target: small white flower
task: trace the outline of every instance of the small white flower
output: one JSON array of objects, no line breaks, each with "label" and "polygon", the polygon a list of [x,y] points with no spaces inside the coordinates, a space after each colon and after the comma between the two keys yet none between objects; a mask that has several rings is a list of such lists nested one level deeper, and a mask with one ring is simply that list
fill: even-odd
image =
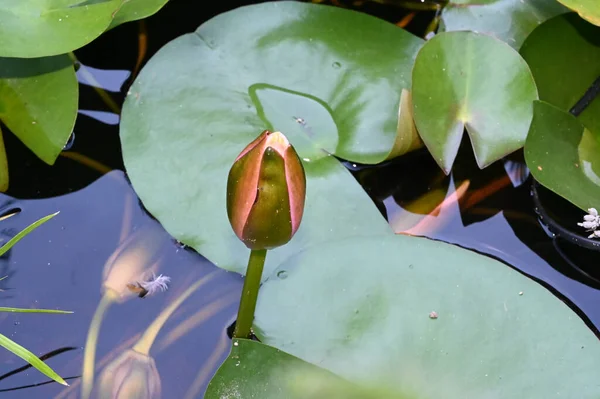
[{"label": "small white flower", "polygon": [[171,278],[167,276],[163,276],[161,273],[158,277],[153,273],[150,280],[139,283],[142,288],[147,291],[147,295],[151,295],[158,292],[165,292],[168,288],[168,283],[170,282]]},{"label": "small white flower", "polygon": [[594,221],[585,221],[582,223],[578,223],[579,226],[583,227],[588,230],[593,230],[597,228],[598,226],[598,224]]},{"label": "small white flower", "polygon": [[595,208],[588,208],[588,214],[583,217],[584,221],[580,223],[577,223],[577,225],[584,228],[588,231],[590,231],[593,233],[588,238],[600,238],[600,231],[597,230],[600,228],[600,216]]}]

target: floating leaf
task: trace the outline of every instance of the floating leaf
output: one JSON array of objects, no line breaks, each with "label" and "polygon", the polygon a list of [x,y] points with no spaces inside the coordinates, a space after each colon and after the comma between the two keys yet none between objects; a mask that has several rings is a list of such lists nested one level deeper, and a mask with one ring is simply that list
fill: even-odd
[{"label": "floating leaf", "polygon": [[0,56],[28,58],[57,55],[70,52],[87,44],[93,40],[106,30],[111,22],[114,14],[121,6],[124,0],[20,0],[16,1],[4,0],[0,2]]},{"label": "floating leaf", "polygon": [[227,397],[236,398],[250,398],[254,397],[268,399],[293,398],[293,390],[298,374],[322,374],[327,379],[342,380],[333,374],[276,349],[255,341],[240,339],[234,339],[230,354],[211,381],[204,396],[207,399],[219,399]]},{"label": "floating leaf", "polygon": [[142,19],[152,15],[162,8],[166,4],[168,0],[126,0],[115,15],[110,27],[111,28],[115,27],[123,23]]},{"label": "floating leaf", "polygon": [[228,222],[225,209],[225,185],[229,169],[238,153],[263,130],[281,131],[288,137],[303,160],[307,175],[306,209],[300,229],[288,245],[268,253],[265,275],[288,256],[308,246],[342,237],[367,235],[391,231],[371,201],[355,180],[331,154],[362,163],[378,163],[389,156],[396,134],[401,89],[408,87],[413,59],[422,41],[393,25],[370,16],[339,8],[296,2],[269,2],[240,8],[220,15],[203,24],[195,33],[184,35],[168,44],[148,62],[132,86],[123,109],[121,139],[125,164],[134,187],[146,207],[173,236],[197,250],[220,267],[241,272],[245,270],[248,252],[235,236]]},{"label": "floating leaf", "polygon": [[465,128],[470,137],[478,165],[482,168],[523,146],[532,116],[532,101],[537,99],[536,86],[527,65],[517,52],[503,42],[488,36],[470,32],[448,32],[437,35],[426,43],[418,54],[413,71],[413,86],[412,91],[415,123],[423,141],[441,168],[448,174],[453,165]]},{"label": "floating leaf", "polygon": [[234,338],[231,352],[209,384],[204,399],[234,398],[289,399],[378,399],[382,398],[391,399],[408,399],[409,397],[385,389],[381,387],[371,388],[358,386],[331,373],[279,350],[255,341]]},{"label": "floating leaf", "polygon": [[600,385],[597,376],[600,365],[600,343],[595,335],[567,305],[539,284],[500,262],[452,245],[423,238],[388,236],[346,239],[311,248],[287,260],[261,288],[255,322],[255,331],[263,343],[329,370],[354,383],[379,384],[416,393],[418,398],[520,398],[537,399],[558,398],[594,399],[600,396]]},{"label": "floating leaf", "polygon": [[600,27],[600,3],[596,0],[558,0],[563,4],[578,13],[580,17],[585,19],[590,22]]},{"label": "floating leaf", "polygon": [[26,361],[39,371],[53,380],[63,385],[68,386],[68,384],[53,370],[35,355],[31,352],[2,334],[0,334],[0,345],[9,351]]},{"label": "floating leaf", "polygon": [[541,184],[584,210],[599,206],[600,192],[600,135],[587,130],[573,115],[545,102],[536,101],[534,107],[534,116],[525,147],[525,159],[533,175]]},{"label": "floating leaf", "polygon": [[391,151],[386,159],[389,160],[420,148],[424,145],[418,133],[414,122],[412,98],[411,93],[404,88],[401,93],[398,115],[397,134]]},{"label": "floating leaf", "polygon": [[0,120],[29,148],[41,159],[48,164],[53,164],[71,135],[77,114],[78,98],[78,84],[73,66],[67,55],[30,59],[8,58],[0,58]]},{"label": "floating leaf", "polygon": [[491,35],[507,43],[517,50],[526,38],[539,24],[552,17],[569,11],[554,0],[451,0],[442,13],[442,24],[441,29],[447,31],[453,31],[470,30]]},{"label": "floating leaf", "polygon": [[[556,17],[541,25],[527,38],[520,51],[523,57],[527,62],[535,79],[539,93],[540,99],[556,106],[564,110],[570,110],[584,95],[588,89],[600,75],[600,28],[590,24],[580,18],[574,12]],[[590,130],[600,133],[600,99],[596,98],[585,109],[579,116],[580,121]]]}]

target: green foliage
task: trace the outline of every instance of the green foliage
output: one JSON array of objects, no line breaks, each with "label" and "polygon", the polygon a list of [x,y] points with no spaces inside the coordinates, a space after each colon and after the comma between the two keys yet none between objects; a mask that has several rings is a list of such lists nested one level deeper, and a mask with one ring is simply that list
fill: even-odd
[{"label": "green foliage", "polygon": [[417,55],[413,72],[413,106],[415,122],[422,139],[437,163],[448,175],[456,156],[465,128],[470,138],[478,165],[482,168],[523,146],[532,116],[532,101],[537,100],[537,90],[527,64],[516,51],[504,43],[488,36],[466,31],[441,33],[427,42]]},{"label": "green foliage", "polygon": [[[581,112],[574,107],[590,87],[600,76],[600,28],[586,22],[573,13],[553,18],[540,26],[528,37],[521,50],[523,56],[529,64],[539,90],[540,99],[546,102],[536,104],[536,114],[531,125],[525,148],[526,161],[534,176],[540,183],[584,210],[599,206],[600,190],[600,99],[596,98]],[[566,112],[572,109],[577,114],[577,118]]]},{"label": "green foliage", "polygon": [[[581,19],[574,13],[569,13],[554,18],[541,25],[527,38],[520,51],[523,57],[527,62],[535,79],[539,92],[540,99],[567,111],[571,109],[600,75],[600,28],[593,25]],[[600,132],[600,99],[596,98],[578,117],[583,124],[589,129],[596,132]]]},{"label": "green foliage", "polygon": [[[497,261],[458,247],[429,239],[397,235],[387,235],[347,239],[313,247],[285,261],[263,285],[258,300],[254,331],[261,341],[310,363],[331,371],[353,382],[376,384],[417,393],[419,398],[517,398],[542,399],[560,396],[575,399],[593,399],[600,395],[597,373],[600,367],[600,344],[596,336],[572,310],[541,285]],[[437,319],[430,318],[431,311],[437,312]]]},{"label": "green foliage", "polygon": [[11,249],[14,245],[38,227],[51,219],[56,216],[60,212],[56,212],[56,213],[46,216],[36,221],[28,226],[13,237],[0,248],[0,256],[4,255],[7,251]]},{"label": "green foliage", "polygon": [[[60,376],[34,354],[25,348],[0,333],[0,345],[9,351],[18,356],[30,364],[39,371],[53,380],[63,385],[68,385]],[[59,213],[56,213],[43,217],[30,225],[17,234],[0,248],[0,257],[9,250],[18,242],[35,229],[49,220]],[[35,313],[58,314],[67,314],[73,312],[67,311],[44,309],[28,309],[0,307],[0,312],[21,313]]]},{"label": "green foliage", "polygon": [[25,348],[10,339],[2,334],[0,334],[0,345],[9,351],[26,361],[39,371],[53,380],[63,385],[69,386],[60,376],[34,354]]},{"label": "green foliage", "polygon": [[32,58],[64,54],[84,46],[99,36],[110,27],[116,26],[122,23],[143,18],[152,14],[165,4],[168,0],[49,0],[45,1],[33,0],[0,0],[0,57]]},{"label": "green foliage", "polygon": [[562,13],[569,11],[554,0],[451,0],[442,13],[442,21],[441,30],[450,31],[456,31],[469,30],[490,35],[504,41],[515,49],[519,49],[524,40],[537,26],[546,20]]},{"label": "green foliage", "polygon": [[600,195],[600,133],[588,130],[571,114],[545,102],[536,102],[533,121],[527,139],[525,147],[525,157],[532,174],[541,184],[570,201],[583,210],[598,206]]},{"label": "green foliage", "polygon": [[72,63],[67,55],[29,59],[11,58],[0,58],[0,120],[29,148],[41,159],[48,164],[53,164],[71,135],[77,114],[78,102],[78,83]]},{"label": "green foliage", "polygon": [[400,90],[410,84],[410,70],[421,40],[381,20],[355,12],[330,7],[292,2],[275,2],[240,8],[218,16],[202,25],[195,33],[185,35],[171,42],[149,61],[132,86],[123,110],[121,137],[124,161],[132,183],[147,209],[158,218],[173,236],[200,252],[219,267],[244,273],[248,254],[231,229],[224,206],[228,171],[239,152],[264,129],[284,132],[303,160],[307,179],[306,208],[300,228],[288,245],[270,252],[265,265],[265,278],[285,258],[311,245],[340,238],[389,232],[389,228],[368,197],[348,172],[330,153],[356,162],[380,162],[388,156],[395,140]]},{"label": "green foliage", "polygon": [[[477,30],[441,33],[425,43],[390,24],[349,10],[292,2],[276,2],[244,7],[219,15],[190,33],[172,41],[148,62],[131,89],[122,115],[121,138],[126,169],[144,205],[179,240],[193,247],[221,268],[244,273],[248,252],[231,231],[225,211],[226,175],[237,154],[264,129],[285,132],[303,160],[307,176],[306,212],[299,231],[289,244],[269,253],[255,320],[255,332],[264,344],[236,339],[231,353],[209,386],[207,397],[294,397],[295,388],[308,398],[308,386],[323,388],[314,397],[394,397],[411,392],[417,398],[549,397],[596,398],[600,395],[596,374],[600,364],[600,343],[579,317],[541,285],[498,262],[448,244],[392,234],[364,192],[334,156],[355,162],[375,164],[419,146],[421,138],[445,173],[450,171],[465,127],[471,139],[478,164],[482,168],[523,146],[535,177],[582,208],[591,207],[598,196],[600,140],[594,129],[598,113],[592,108],[576,117],[567,113],[599,74],[594,28],[569,13],[558,2],[535,0],[465,0],[451,2],[442,14],[445,30]],[[575,62],[586,63],[579,73]],[[570,179],[569,191],[560,185]]]},{"label": "green foliage", "polygon": [[600,3],[596,0],[557,0],[566,6],[578,12],[581,18],[583,18],[595,25],[600,26]]},{"label": "green foliage", "polygon": [[[78,85],[72,62],[66,54],[89,43],[108,29],[129,21],[140,19],[153,14],[165,4],[168,0],[0,0],[0,120],[29,148],[43,161],[52,165],[72,133],[77,114],[78,98]],[[3,142],[0,136],[0,191],[8,189],[8,168]]]},{"label": "green foliage", "polygon": [[231,352],[210,383],[204,397],[206,399],[235,398],[288,399],[378,399],[382,398],[391,399],[412,399],[417,397],[405,395],[379,386],[371,387],[358,385],[345,380],[329,372],[272,347],[253,341],[242,339],[234,339]]}]

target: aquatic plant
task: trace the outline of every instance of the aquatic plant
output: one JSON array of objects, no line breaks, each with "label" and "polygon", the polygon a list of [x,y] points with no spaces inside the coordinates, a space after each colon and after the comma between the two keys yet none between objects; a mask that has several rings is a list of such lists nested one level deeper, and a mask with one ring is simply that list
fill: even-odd
[{"label": "aquatic plant", "polygon": [[[493,396],[547,398],[559,391],[578,398],[595,398],[599,393],[595,373],[600,366],[600,346],[594,333],[561,301],[536,282],[494,260],[454,246],[417,237],[395,235],[339,159],[362,164],[378,164],[425,145],[445,173],[452,169],[465,129],[471,140],[476,161],[483,168],[524,146],[526,153],[546,151],[529,141],[532,136],[555,134],[556,140],[537,140],[563,146],[546,109],[546,90],[519,44],[556,19],[573,17],[558,2],[548,7],[532,1],[476,3],[480,14],[467,16],[475,2],[451,2],[441,11],[444,31],[425,41],[392,24],[351,10],[296,2],[274,2],[238,8],[207,21],[196,30],[169,43],[148,62],[132,86],[124,106],[120,133],[126,170],[144,205],[172,235],[223,268],[245,274],[247,247],[240,242],[241,228],[232,229],[224,203],[230,163],[259,130],[282,131],[296,150],[306,173],[306,205],[301,225],[290,242],[271,251],[265,262],[252,330],[261,342],[234,338],[230,355],[209,385],[206,398],[229,396],[294,397],[294,371],[323,375],[323,387],[350,384],[356,392],[375,386],[393,392],[397,396],[459,398]],[[464,24],[496,17],[485,34],[450,26],[451,13],[462,13]],[[521,13],[524,7],[541,11],[534,22],[525,17],[505,32],[492,32],[503,21]],[[580,154],[588,154],[591,147],[584,143]],[[537,171],[547,170],[527,158]]]},{"label": "aquatic plant", "polygon": [[[30,351],[4,335],[0,334],[0,345],[9,351],[18,356],[30,364],[39,371],[53,380],[63,385],[69,385],[61,377],[38,357]],[[34,230],[51,219],[56,216],[59,212],[44,217],[34,222],[18,233],[0,248],[0,256],[7,252],[18,242]],[[35,313],[58,314],[68,314],[74,312],[68,311],[45,309],[32,309],[12,308],[0,307],[0,312],[21,313]]]},{"label": "aquatic plant", "polygon": [[235,329],[233,334],[235,338],[249,338],[267,250],[276,248],[289,242],[300,226],[304,209],[306,186],[306,178],[302,163],[293,147],[282,132],[264,131],[237,156],[229,173],[227,185],[227,212],[232,228],[240,240],[251,250]]},{"label": "aquatic plant", "polygon": [[[141,19],[156,13],[168,0],[107,0],[103,1],[61,0],[38,1],[34,0],[24,0],[16,2],[1,2],[0,7],[0,91],[3,104],[0,108],[0,121],[43,161],[50,165],[54,163],[71,136],[77,115],[78,103],[78,84],[75,70],[76,60],[72,52],[86,45],[106,31],[126,22]],[[3,138],[0,130],[0,191],[7,191],[9,183],[8,168]],[[82,73],[87,73],[84,66]]]}]

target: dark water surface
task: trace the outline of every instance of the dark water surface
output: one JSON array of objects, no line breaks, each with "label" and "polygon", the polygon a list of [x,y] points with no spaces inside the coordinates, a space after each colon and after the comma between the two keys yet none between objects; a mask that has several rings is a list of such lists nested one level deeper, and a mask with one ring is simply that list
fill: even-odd
[{"label": "dark water surface", "polygon": [[[208,18],[239,5],[239,1],[211,2],[210,7],[194,1],[175,0],[143,23],[130,23],[112,30],[76,54],[87,72],[80,69],[80,111],[72,145],[51,168],[39,161],[9,134],[4,133],[9,161],[11,187],[6,195],[0,195],[0,214],[17,207],[21,213],[0,222],[0,239],[6,240],[36,219],[60,210],[60,214],[19,243],[0,260],[0,276],[9,276],[0,282],[1,306],[73,310],[72,315],[0,314],[2,333],[40,355],[55,352],[48,362],[62,377],[79,377],[87,331],[101,296],[104,269],[112,254],[122,249],[154,254],[155,271],[172,277],[169,291],[145,298],[130,297],[127,301],[110,307],[101,327],[96,359],[102,367],[131,345],[163,309],[198,279],[208,276],[212,279],[185,301],[164,326],[150,353],[156,359],[165,398],[199,398],[230,347],[225,329],[234,320],[242,279],[235,274],[221,271],[194,252],[180,246],[143,209],[123,171],[118,134],[119,115],[93,89],[98,83],[120,109],[137,61],[140,32],[147,32],[146,60],[169,40],[193,30]],[[479,171],[467,148],[460,153],[453,175],[445,177],[426,152],[421,151],[379,168],[356,170],[355,175],[397,231],[421,235],[457,244],[495,257],[548,285],[594,326],[600,326],[600,287],[593,275],[585,275],[573,268],[572,263],[584,269],[599,264],[596,253],[575,248],[550,235],[538,221],[530,195],[530,180],[519,156]],[[0,351],[0,391],[3,398],[78,398],[79,392],[78,378],[68,380],[74,386],[68,389],[54,383],[23,389],[17,388],[49,381],[34,369],[11,373],[26,364],[6,351]],[[397,22],[406,13],[371,4],[369,11]],[[145,246],[136,237],[156,233],[160,239],[155,245]]]}]

